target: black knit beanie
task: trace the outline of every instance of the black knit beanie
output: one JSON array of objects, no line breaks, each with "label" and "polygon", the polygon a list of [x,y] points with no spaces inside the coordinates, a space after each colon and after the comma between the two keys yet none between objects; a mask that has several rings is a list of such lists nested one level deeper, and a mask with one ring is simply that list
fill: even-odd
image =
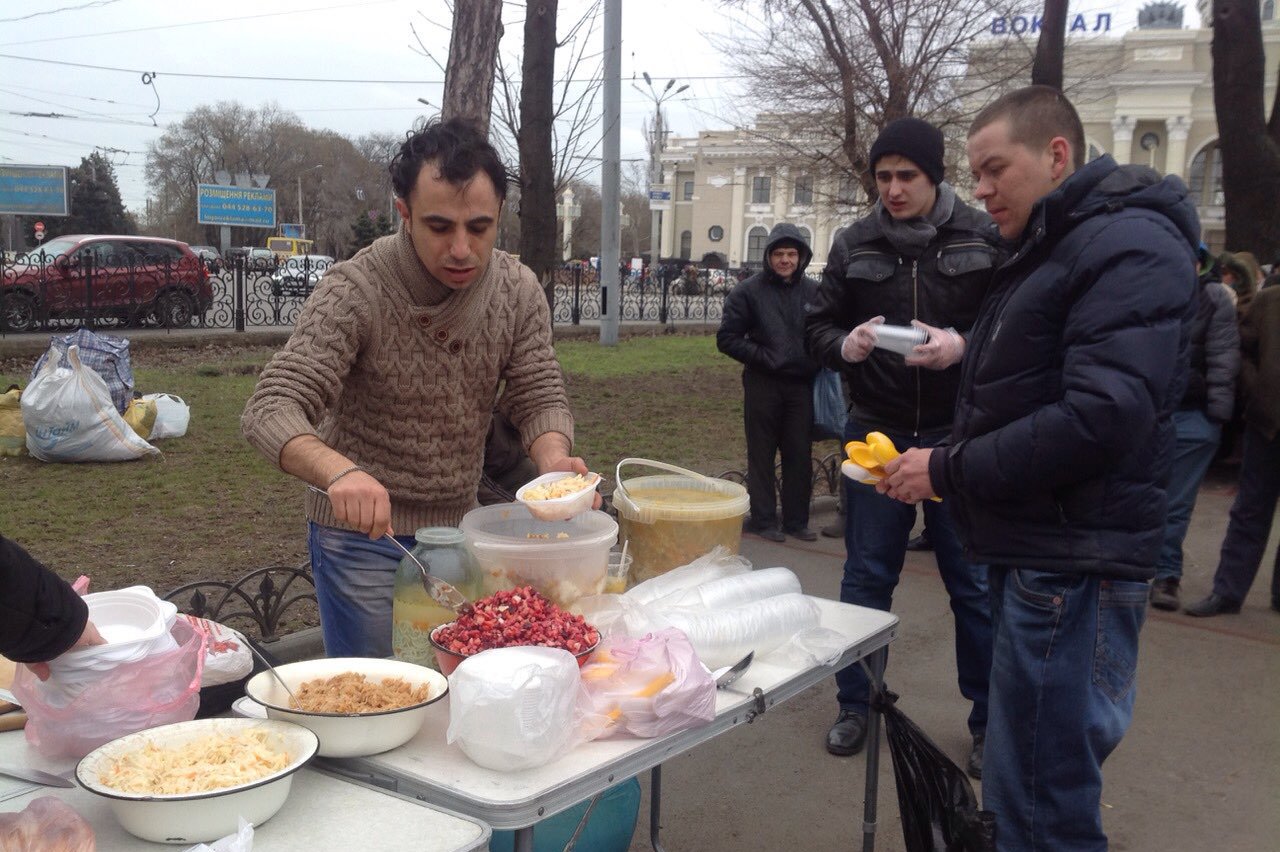
[{"label": "black knit beanie", "polygon": [[891,154],[899,155],[913,162],[930,180],[935,186],[944,180],[944,140],[941,132],[926,121],[911,116],[890,122],[880,133],[871,148],[869,158],[871,172],[874,177],[877,161],[883,156]]}]

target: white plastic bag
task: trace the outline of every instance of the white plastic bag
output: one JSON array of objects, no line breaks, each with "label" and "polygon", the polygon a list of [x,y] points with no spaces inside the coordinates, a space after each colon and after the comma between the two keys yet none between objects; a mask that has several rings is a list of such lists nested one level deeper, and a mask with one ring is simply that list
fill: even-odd
[{"label": "white plastic bag", "polygon": [[167,438],[184,436],[188,428],[190,416],[190,406],[178,396],[166,393],[144,394],[143,401],[155,400],[157,408],[157,416],[149,437],[151,441]]},{"label": "white plastic bag", "polygon": [[816,604],[806,596],[799,594],[785,594],[744,605],[716,611],[702,612],[692,609],[668,610],[663,613],[671,624],[684,632],[705,665],[712,669],[734,663],[753,650],[758,658],[781,646],[796,633],[819,625],[820,613]]},{"label": "white plastic bag", "polygon": [[498,771],[512,771],[539,767],[563,755],[583,739],[579,727],[587,709],[587,698],[581,686],[578,664],[573,655],[563,649],[521,646],[487,650],[465,659],[449,678],[450,720],[445,741],[456,744],[478,765]]},{"label": "white plastic bag", "polygon": [[57,367],[60,357],[53,357],[60,344],[51,345],[50,356],[22,394],[21,405],[28,451],[36,458],[50,462],[124,461],[160,452],[136,434],[121,417],[102,378],[81,364],[77,346],[71,346],[66,353],[70,367]]}]

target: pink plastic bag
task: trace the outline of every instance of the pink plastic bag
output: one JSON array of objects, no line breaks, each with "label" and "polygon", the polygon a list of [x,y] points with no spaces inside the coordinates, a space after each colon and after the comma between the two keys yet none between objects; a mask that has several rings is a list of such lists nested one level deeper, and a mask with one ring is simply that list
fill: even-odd
[{"label": "pink plastic bag", "polygon": [[583,687],[591,699],[594,711],[587,723],[593,739],[629,734],[637,737],[652,738],[699,726],[715,718],[715,684],[684,633],[673,627],[635,639],[618,636],[605,639],[580,672]]},{"label": "pink plastic bag", "polygon": [[69,805],[52,796],[43,796],[35,799],[21,812],[0,814],[0,848],[8,852],[94,852],[96,845],[95,835],[89,823]]},{"label": "pink plastic bag", "polygon": [[66,705],[58,706],[46,699],[44,685],[25,667],[18,667],[12,689],[28,716],[26,734],[28,742],[42,754],[51,758],[81,758],[98,746],[121,736],[155,726],[194,719],[199,705],[199,692],[205,656],[205,638],[184,619],[176,619],[171,630],[177,649],[118,665],[100,680],[89,685]]}]

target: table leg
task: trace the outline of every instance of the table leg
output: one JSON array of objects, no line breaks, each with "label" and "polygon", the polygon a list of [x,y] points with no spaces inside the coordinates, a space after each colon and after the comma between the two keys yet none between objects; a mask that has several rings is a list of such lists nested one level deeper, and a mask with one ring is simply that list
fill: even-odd
[{"label": "table leg", "polygon": [[[880,750],[880,740],[881,714],[872,702],[869,708],[866,753],[866,774],[864,796],[863,852],[874,852],[877,814],[878,770]],[[868,656],[872,696],[883,690],[883,676],[887,661],[887,647],[882,647]]]},{"label": "table leg", "polygon": [[517,829],[514,833],[514,852],[533,852],[534,848],[534,826]]},{"label": "table leg", "polygon": [[666,852],[661,844],[660,836],[661,782],[661,773],[662,767],[660,763],[652,768],[651,773],[650,810],[650,838],[652,849],[656,852]]}]

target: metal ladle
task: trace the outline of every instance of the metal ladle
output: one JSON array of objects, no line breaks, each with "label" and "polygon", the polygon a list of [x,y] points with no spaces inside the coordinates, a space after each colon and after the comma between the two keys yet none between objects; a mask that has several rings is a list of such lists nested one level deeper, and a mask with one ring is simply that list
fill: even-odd
[{"label": "metal ladle", "polygon": [[246,641],[245,643],[256,657],[261,661],[279,684],[289,696],[291,702],[290,709],[296,708],[302,710],[302,705],[290,688],[279,674],[271,662],[267,659],[263,653],[258,650],[252,641]]}]

